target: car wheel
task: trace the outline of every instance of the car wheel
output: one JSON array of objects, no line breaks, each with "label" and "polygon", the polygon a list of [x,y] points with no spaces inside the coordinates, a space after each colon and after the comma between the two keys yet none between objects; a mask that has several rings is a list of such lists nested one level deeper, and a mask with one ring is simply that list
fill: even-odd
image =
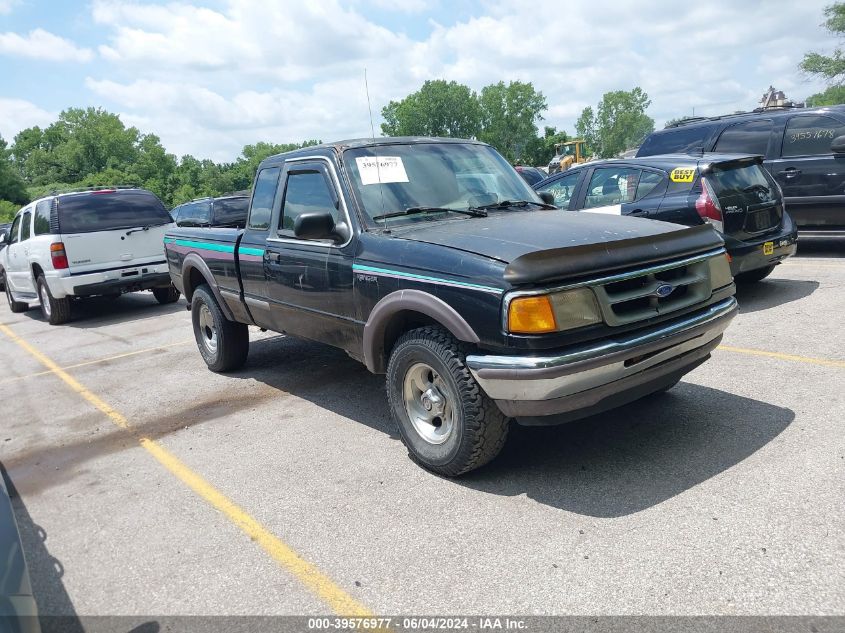
[{"label": "car wheel", "polygon": [[5,286],[5,292],[7,299],[11,312],[16,313],[21,313],[27,311],[29,307],[28,303],[15,301],[12,295],[10,286],[7,283]]},{"label": "car wheel", "polygon": [[1,267],[0,270],[0,291],[5,291],[5,272]]},{"label": "car wheel", "polygon": [[216,372],[226,372],[241,367],[247,359],[249,344],[248,328],[245,324],[232,322],[226,318],[208,286],[203,284],[194,291],[191,304],[192,320],[195,337],[199,350],[209,369]]},{"label": "car wheel", "polygon": [[167,287],[153,288],[152,291],[157,301],[162,305],[177,302],[180,296],[180,293],[172,284]]},{"label": "car wheel", "polygon": [[59,325],[67,322],[70,318],[70,299],[67,297],[59,299],[54,298],[51,293],[43,275],[39,275],[36,284],[42,314],[47,321],[52,325]]},{"label": "car wheel", "polygon": [[758,282],[769,276],[775,268],[775,265],[765,267],[746,272],[740,273],[735,276],[735,281],[742,283],[753,283]]},{"label": "car wheel", "polygon": [[430,326],[411,331],[400,337],[393,350],[388,364],[386,381],[389,405],[401,437],[411,457],[425,468],[442,475],[454,477],[482,466],[497,456],[504,445],[509,427],[509,420],[480,388],[465,364],[466,349],[444,328]]}]

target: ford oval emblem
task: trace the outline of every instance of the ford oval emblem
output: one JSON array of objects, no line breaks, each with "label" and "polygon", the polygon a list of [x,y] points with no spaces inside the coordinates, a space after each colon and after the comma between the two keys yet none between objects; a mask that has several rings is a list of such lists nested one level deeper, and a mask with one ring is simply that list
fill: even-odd
[{"label": "ford oval emblem", "polygon": [[665,283],[656,288],[654,293],[657,297],[664,298],[669,296],[673,292],[675,288],[671,284]]}]

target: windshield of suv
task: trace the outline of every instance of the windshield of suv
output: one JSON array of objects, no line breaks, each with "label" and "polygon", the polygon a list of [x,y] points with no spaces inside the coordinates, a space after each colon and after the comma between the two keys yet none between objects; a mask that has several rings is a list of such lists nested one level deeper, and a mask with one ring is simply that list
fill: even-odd
[{"label": "windshield of suv", "polygon": [[[345,163],[349,172],[353,191],[370,224],[377,227],[404,225],[418,222],[460,217],[471,218],[467,211],[480,207],[487,207],[507,201],[526,201],[531,204],[543,205],[537,195],[506,160],[489,146],[466,143],[417,143],[404,145],[390,145],[346,150],[344,155]],[[390,215],[390,219],[381,216]]]},{"label": "windshield of suv", "polygon": [[58,210],[60,231],[65,234],[113,230],[166,224],[172,222],[171,217],[160,200],[153,193],[141,190],[93,192],[59,197]]}]

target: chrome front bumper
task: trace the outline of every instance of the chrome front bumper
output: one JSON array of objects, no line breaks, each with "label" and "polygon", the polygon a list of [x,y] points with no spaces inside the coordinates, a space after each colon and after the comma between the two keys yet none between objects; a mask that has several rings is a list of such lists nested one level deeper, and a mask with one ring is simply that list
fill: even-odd
[{"label": "chrome front bumper", "polygon": [[624,403],[626,391],[631,396],[627,401],[637,398],[673,382],[705,360],[738,310],[736,300],[731,297],[691,315],[625,336],[576,346],[554,354],[522,356],[467,355],[466,362],[471,372],[483,390],[494,399],[505,414],[515,417],[552,415],[593,407],[606,400],[616,406]]}]

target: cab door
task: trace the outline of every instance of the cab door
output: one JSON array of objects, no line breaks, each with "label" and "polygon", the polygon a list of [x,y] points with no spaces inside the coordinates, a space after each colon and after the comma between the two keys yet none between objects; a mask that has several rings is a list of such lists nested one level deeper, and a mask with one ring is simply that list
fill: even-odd
[{"label": "cab door", "polygon": [[820,114],[801,114],[790,118],[785,127],[779,155],[768,167],[783,191],[788,213],[793,217],[799,229],[845,227],[845,155],[831,152],[831,141],[845,133],[845,122],[831,116]]},{"label": "cab door", "polygon": [[353,296],[353,251],[350,227],[350,239],[340,244],[327,240],[309,240],[297,238],[294,233],[295,218],[306,213],[331,213],[336,226],[342,223],[349,227],[349,218],[334,168],[328,159],[311,158],[288,160],[282,175],[282,200],[266,248],[264,265],[275,329],[343,348],[350,348],[360,324],[356,323]]},{"label": "cab door", "polygon": [[6,249],[8,253],[8,268],[6,272],[6,281],[17,296],[35,295],[35,287],[29,265],[29,255],[32,220],[32,208],[27,208],[15,218],[10,233],[10,242]]}]

